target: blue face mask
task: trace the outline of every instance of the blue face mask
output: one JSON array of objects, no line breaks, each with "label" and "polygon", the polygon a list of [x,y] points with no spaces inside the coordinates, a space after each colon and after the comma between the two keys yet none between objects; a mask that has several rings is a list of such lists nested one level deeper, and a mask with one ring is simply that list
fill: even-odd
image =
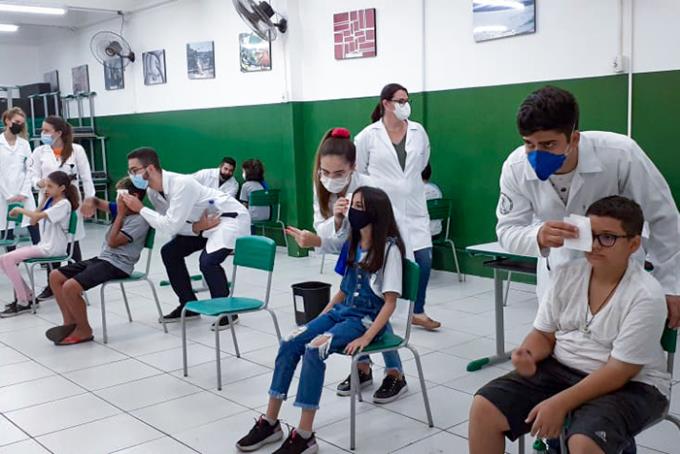
[{"label": "blue face mask", "polygon": [[145,190],[147,189],[149,184],[148,180],[144,179],[142,175],[138,175],[134,174],[136,175],[130,175],[131,181],[135,187],[141,190]]},{"label": "blue face mask", "polygon": [[44,133],[42,133],[41,136],[41,141],[44,145],[48,145],[49,146],[53,145],[54,141],[53,137],[51,135]]},{"label": "blue face mask", "polygon": [[567,158],[566,154],[559,155],[541,150],[535,150],[527,154],[528,161],[534,170],[537,176],[541,181],[545,181],[560,168],[561,168]]}]

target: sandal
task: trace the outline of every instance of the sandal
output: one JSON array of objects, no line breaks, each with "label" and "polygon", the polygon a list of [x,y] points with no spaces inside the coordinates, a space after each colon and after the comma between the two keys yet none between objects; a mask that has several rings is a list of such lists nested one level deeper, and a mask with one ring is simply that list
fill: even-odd
[{"label": "sandal", "polygon": [[68,336],[59,342],[55,342],[55,345],[60,346],[74,345],[77,344],[82,343],[89,342],[94,340],[94,336],[90,336],[86,338],[81,338],[74,336]]},{"label": "sandal", "polygon": [[76,327],[76,324],[66,324],[68,325],[63,325],[50,328],[45,333],[46,337],[51,341],[57,343],[61,341],[72,333]]}]

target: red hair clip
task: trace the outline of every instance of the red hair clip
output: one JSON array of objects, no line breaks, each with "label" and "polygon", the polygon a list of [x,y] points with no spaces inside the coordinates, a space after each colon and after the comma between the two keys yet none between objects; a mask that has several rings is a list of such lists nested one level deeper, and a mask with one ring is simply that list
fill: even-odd
[{"label": "red hair clip", "polygon": [[349,139],[351,134],[349,130],[345,128],[333,128],[331,132],[330,136],[336,138],[344,138]]}]

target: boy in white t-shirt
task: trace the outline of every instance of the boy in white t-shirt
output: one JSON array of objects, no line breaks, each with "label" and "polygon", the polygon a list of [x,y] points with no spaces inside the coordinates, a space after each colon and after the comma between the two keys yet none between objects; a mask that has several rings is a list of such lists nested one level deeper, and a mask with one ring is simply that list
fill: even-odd
[{"label": "boy in white t-shirt", "polygon": [[662,415],[668,404],[670,380],[660,342],[667,314],[664,291],[659,283],[631,256],[639,248],[644,220],[640,205],[622,196],[610,196],[595,202],[586,213],[590,218],[593,237],[592,252],[586,253],[586,258],[573,261],[555,269],[555,278],[539,307],[532,331],[511,355],[515,371],[492,381],[480,389],[474,399],[470,414],[470,453],[487,453],[504,452],[504,435],[513,440],[528,432],[544,438],[558,438],[567,416],[571,413],[566,433],[569,453],[621,453],[630,439]]}]

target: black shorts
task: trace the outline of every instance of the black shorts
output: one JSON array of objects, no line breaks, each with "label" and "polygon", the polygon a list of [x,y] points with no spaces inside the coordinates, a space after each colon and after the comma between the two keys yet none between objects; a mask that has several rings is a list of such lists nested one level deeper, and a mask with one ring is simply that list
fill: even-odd
[{"label": "black shorts", "polygon": [[84,290],[88,290],[105,282],[117,279],[123,279],[130,276],[123,271],[106,261],[96,257],[91,259],[70,264],[57,270],[67,278],[76,280]]},{"label": "black shorts", "polygon": [[[630,381],[621,389],[588,402],[573,411],[567,429],[567,438],[575,434],[585,435],[597,443],[600,448],[607,454],[619,453],[627,444],[629,439],[640,433],[646,426],[660,418],[668,404],[668,400],[654,387],[643,383]],[[538,364],[537,371],[534,376],[527,378],[521,376],[515,372],[511,372],[490,382],[476,393],[488,400],[507,418],[510,428],[506,436],[513,441],[530,431],[531,426],[524,421],[534,406],[579,382],[586,374],[563,365],[551,357]]]}]

